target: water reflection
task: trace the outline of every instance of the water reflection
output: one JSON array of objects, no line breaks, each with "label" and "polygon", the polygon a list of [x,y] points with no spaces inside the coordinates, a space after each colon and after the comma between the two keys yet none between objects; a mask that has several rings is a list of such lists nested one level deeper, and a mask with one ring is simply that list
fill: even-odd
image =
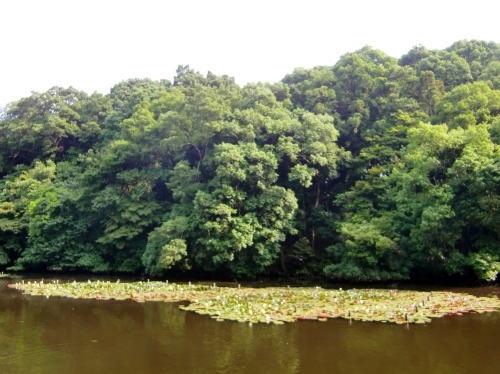
[{"label": "water reflection", "polygon": [[500,313],[438,319],[427,325],[412,325],[406,330],[404,326],[365,322],[354,322],[351,327],[345,319],[325,322],[301,322],[281,326],[225,322],[217,322],[207,317],[179,310],[177,305],[159,302],[139,303],[128,301],[100,301],[22,296],[17,291],[5,288],[6,281],[0,279],[0,373],[297,373],[500,373],[500,363],[497,359],[498,347],[497,340],[500,335]]}]

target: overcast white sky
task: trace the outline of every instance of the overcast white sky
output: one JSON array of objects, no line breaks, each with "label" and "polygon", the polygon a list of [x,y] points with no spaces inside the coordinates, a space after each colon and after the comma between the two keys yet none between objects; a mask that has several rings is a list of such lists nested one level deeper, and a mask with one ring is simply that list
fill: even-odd
[{"label": "overcast white sky", "polygon": [[89,93],[96,91],[106,94],[115,83],[131,78],[172,79],[179,64],[187,64],[204,74],[209,70],[218,75],[225,74],[235,77],[238,84],[257,81],[278,81],[298,66],[333,65],[342,54],[370,45],[398,58],[415,45],[421,44],[430,49],[444,48],[461,39],[480,39],[500,43],[500,28],[498,24],[499,4],[490,0],[461,1],[427,0],[408,1],[382,0],[279,1],[273,0],[231,1],[215,0],[141,1],[0,0],[0,106],[29,95],[31,91],[44,91],[53,86],[71,86]]}]

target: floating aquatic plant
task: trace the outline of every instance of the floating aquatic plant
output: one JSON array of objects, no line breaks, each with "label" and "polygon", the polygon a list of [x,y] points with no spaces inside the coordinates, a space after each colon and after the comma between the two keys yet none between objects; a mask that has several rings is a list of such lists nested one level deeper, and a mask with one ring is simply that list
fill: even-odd
[{"label": "floating aquatic plant", "polygon": [[17,279],[21,279],[21,276],[16,274],[12,274],[1,272],[0,274],[0,278],[4,278]]},{"label": "floating aquatic plant", "polygon": [[312,320],[325,321],[331,318],[344,318],[350,321],[364,321],[387,322],[401,324],[430,322],[432,318],[473,313],[493,312],[500,308],[499,298],[477,297],[468,294],[449,292],[425,292],[371,289],[331,290],[319,288],[233,288],[190,284],[186,285],[164,282],[155,282],[115,283],[90,280],[86,282],[61,283],[55,280],[49,283],[39,282],[23,282],[8,285],[30,295],[55,296],[104,300],[132,300],[136,302],[157,301],[171,302],[188,301],[189,305],[180,305],[180,309],[210,316],[217,321],[228,320],[249,323],[269,323],[278,324],[303,320]]}]

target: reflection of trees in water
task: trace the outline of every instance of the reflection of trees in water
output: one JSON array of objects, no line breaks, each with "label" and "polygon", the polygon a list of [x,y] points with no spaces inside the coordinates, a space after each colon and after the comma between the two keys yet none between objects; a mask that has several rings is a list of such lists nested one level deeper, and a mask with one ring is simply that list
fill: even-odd
[{"label": "reflection of trees in water", "polygon": [[165,349],[163,356],[182,360],[181,364],[168,359],[167,367],[175,372],[177,370],[189,373],[224,372],[232,373],[249,372],[263,373],[270,372],[281,372],[292,373],[297,372],[299,365],[298,353],[295,347],[295,329],[289,329],[283,326],[270,326],[258,325],[250,326],[246,323],[229,322],[216,322],[208,316],[201,316],[194,313],[177,310],[177,305],[161,303],[144,303],[144,311],[151,317],[146,320],[148,330],[155,338],[157,342],[161,342]]},{"label": "reflection of trees in water", "polygon": [[[0,338],[2,355],[5,359],[0,366],[8,372],[29,373],[35,368],[40,368],[41,372],[104,372],[109,373],[119,369],[123,372],[142,372],[144,365],[155,362],[155,355],[161,356],[163,349],[157,341],[161,330],[161,322],[171,316],[169,325],[181,326],[184,316],[175,305],[138,304],[128,301],[101,301],[19,296],[12,298],[2,292],[0,299]],[[162,312],[162,306],[168,310]]]},{"label": "reflection of trees in water", "polygon": [[[226,321],[222,322],[214,322],[211,318],[197,315],[193,313],[187,313],[186,332],[191,336],[198,336],[197,342],[191,343],[199,345],[196,351],[202,353],[191,359],[192,362],[188,372],[198,373],[207,372],[233,373],[262,372],[293,373],[297,372],[299,368],[299,357],[296,345],[296,328],[290,325],[286,326],[265,325],[259,324],[251,326],[246,323],[242,323]],[[207,356],[212,356],[209,360],[205,360]]]},{"label": "reflection of trees in water", "polygon": [[296,329],[279,326],[250,325],[231,322],[217,323],[210,318],[179,310],[178,304],[158,302],[136,303],[129,301],[101,301],[23,296],[13,293],[14,297],[6,296],[5,292],[0,295],[0,344],[3,358],[2,369],[7,368],[7,372],[29,372],[34,368],[40,368],[41,372],[134,372],[165,371],[194,373],[225,371],[233,373],[244,372],[282,372],[293,373],[298,371],[299,361],[296,346]]},{"label": "reflection of trees in water", "polygon": [[[54,356],[47,345],[47,337],[49,330],[44,322],[43,314],[41,312],[43,302],[42,298],[20,297],[16,294],[5,289],[0,295],[0,341],[1,361],[0,365],[2,372],[13,373],[27,373],[35,367],[43,368],[48,367],[47,364]],[[57,314],[53,321],[57,321]]]},{"label": "reflection of trees in water", "polygon": [[185,328],[185,321],[186,317],[184,313],[178,309],[178,303],[153,302],[139,304],[143,309],[145,317],[145,326],[151,334],[154,334],[156,340],[163,344],[167,344],[173,340],[182,339]]},{"label": "reflection of trees in water", "polygon": [[471,372],[500,372],[500,361],[493,359],[498,349],[497,338],[500,334],[500,313],[437,319],[428,325],[412,326],[407,331],[404,326],[364,322],[354,322],[351,327],[346,320],[336,320],[323,323],[310,321],[276,326],[259,324],[250,326],[246,323],[228,322],[216,322],[209,317],[179,310],[177,304],[160,302],[135,303],[130,301],[102,301],[22,296],[15,290],[4,289],[0,294],[0,373],[62,373],[203,373],[311,373],[334,372],[395,372],[416,373],[438,371],[446,374],[467,369]]}]

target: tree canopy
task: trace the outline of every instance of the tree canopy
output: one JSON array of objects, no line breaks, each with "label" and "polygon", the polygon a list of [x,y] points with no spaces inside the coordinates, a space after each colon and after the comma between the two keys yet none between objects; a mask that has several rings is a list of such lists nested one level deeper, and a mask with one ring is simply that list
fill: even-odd
[{"label": "tree canopy", "polygon": [[73,88],[54,87],[12,103],[0,111],[0,267],[17,270],[61,270],[146,273],[159,276],[169,273],[209,274],[222,277],[293,276],[317,276],[356,281],[458,277],[494,281],[500,271],[500,176],[500,44],[464,39],[443,50],[430,50],[418,45],[398,60],[368,46],[344,55],[332,66],[296,69],[277,83],[250,83],[241,88],[232,77],[200,74],[188,66],[179,66],[172,82],[167,80],[133,79],[116,84],[108,94],[88,94]]}]

